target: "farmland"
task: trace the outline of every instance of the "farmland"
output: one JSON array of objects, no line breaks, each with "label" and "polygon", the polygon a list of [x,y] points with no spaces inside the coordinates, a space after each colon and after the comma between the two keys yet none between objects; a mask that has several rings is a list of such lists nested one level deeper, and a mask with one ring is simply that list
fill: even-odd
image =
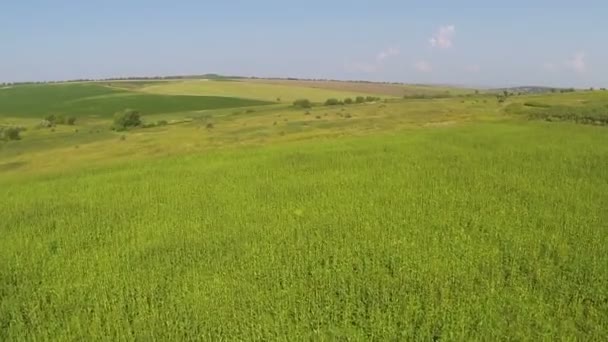
[{"label": "farmland", "polygon": [[228,108],[251,106],[269,103],[260,101],[216,96],[177,96],[143,94],[107,87],[97,84],[62,84],[58,85],[38,85],[14,87],[0,90],[0,111],[4,116],[19,117],[42,117],[53,114],[75,115],[80,117],[93,116],[110,117],[116,112],[125,108],[137,108],[150,114],[179,112],[197,110]]},{"label": "farmland", "polygon": [[[602,91],[513,96],[500,103],[493,94],[441,87],[401,86],[398,91],[383,85],[323,84],[272,80],[230,81],[181,80],[162,82],[113,82],[24,86],[0,89],[0,124],[26,127],[19,139],[0,143],[0,340],[440,340],[599,340],[608,334],[608,210],[608,135],[604,117],[608,94]],[[144,123],[165,120],[167,125],[111,131],[113,113],[128,108],[140,109]],[[37,129],[38,121],[51,114],[77,114],[76,124]],[[324,106],[325,99],[377,95],[382,99],[351,105]],[[300,97],[312,100],[312,108],[295,108],[291,103]],[[449,95],[444,98],[402,98],[422,93]]]}]

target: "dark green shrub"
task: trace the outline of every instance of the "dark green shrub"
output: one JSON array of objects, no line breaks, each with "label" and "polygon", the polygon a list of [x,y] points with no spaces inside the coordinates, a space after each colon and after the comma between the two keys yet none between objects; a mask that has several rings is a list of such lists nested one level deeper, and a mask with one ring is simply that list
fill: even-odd
[{"label": "dark green shrub", "polygon": [[136,127],[142,124],[141,120],[141,116],[139,111],[128,109],[123,111],[115,113],[114,118],[114,124],[113,128],[116,130],[125,130],[132,127]]},{"label": "dark green shrub", "polygon": [[76,121],[76,117],[71,116],[67,118],[66,123],[69,125],[74,125]]},{"label": "dark green shrub", "polygon": [[21,139],[20,134],[20,132],[25,129],[19,127],[0,127],[0,140],[6,140],[4,141],[15,140],[19,140]]},{"label": "dark green shrub", "polygon": [[362,96],[357,96],[355,100],[356,103],[359,104],[363,103],[365,102],[365,98]]},{"label": "dark green shrub", "polygon": [[55,124],[56,118],[56,116],[52,114],[45,117],[44,121],[45,120],[51,123],[51,124]]},{"label": "dark green shrub", "polygon": [[325,105],[328,106],[332,106],[339,105],[342,103],[337,99],[333,98],[329,98],[331,99],[326,100]]},{"label": "dark green shrub", "polygon": [[66,123],[66,119],[65,116],[61,115],[58,115],[55,119],[54,124],[61,125],[65,124]]},{"label": "dark green shrub", "polygon": [[297,107],[306,108],[310,108],[312,107],[312,103],[307,99],[299,99],[295,101],[294,101],[293,105]]},{"label": "dark green shrub", "polygon": [[351,98],[347,98],[345,99],[344,100],[344,104],[348,105],[353,103],[353,99]]},{"label": "dark green shrub", "polygon": [[159,126],[164,126],[168,125],[168,122],[165,120],[161,120],[157,121],[156,125]]}]

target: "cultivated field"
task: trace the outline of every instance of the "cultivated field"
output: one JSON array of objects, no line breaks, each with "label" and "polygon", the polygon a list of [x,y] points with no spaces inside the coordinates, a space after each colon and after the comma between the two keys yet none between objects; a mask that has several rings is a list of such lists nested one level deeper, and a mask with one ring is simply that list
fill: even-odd
[{"label": "cultivated field", "polygon": [[[156,94],[185,95],[226,96],[260,100],[265,101],[290,103],[297,99],[304,98],[317,102],[322,102],[329,98],[337,98],[341,99],[349,97],[364,96],[377,93],[363,87],[358,88],[354,87],[349,87],[326,89],[309,86],[305,84],[267,84],[259,81],[229,80],[216,81],[212,80],[187,80],[189,81],[147,83],[138,89],[139,91]],[[387,97],[393,95],[389,93],[384,95]]]},{"label": "cultivated field", "polygon": [[[0,340],[475,340],[602,340],[608,333],[608,175],[608,91],[498,97],[466,90],[425,87],[445,98],[414,98],[362,88],[327,86],[242,80],[218,81],[117,82],[24,86],[0,89],[0,124],[7,133],[9,127],[20,127],[19,139],[0,141]],[[141,110],[143,122],[137,127],[111,130],[114,112],[128,108]],[[76,122],[42,127],[38,123],[49,115],[75,115]],[[382,97],[356,104],[324,105],[325,100],[370,95]],[[303,97],[312,100],[312,108],[293,107],[292,101]]]}]

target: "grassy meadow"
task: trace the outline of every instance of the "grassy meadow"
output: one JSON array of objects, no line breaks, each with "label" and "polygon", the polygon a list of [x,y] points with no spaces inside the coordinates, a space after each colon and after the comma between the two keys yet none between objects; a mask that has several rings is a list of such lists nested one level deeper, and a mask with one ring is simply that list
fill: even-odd
[{"label": "grassy meadow", "polygon": [[[384,87],[341,90],[308,87],[315,106],[309,109],[292,107],[287,98],[300,98],[302,85],[250,83],[246,87],[260,86],[259,95],[240,89],[214,93],[186,94],[185,88],[237,82],[181,81],[156,83],[71,84],[72,93],[63,85],[17,87],[0,90],[0,124],[26,126],[19,140],[0,143],[0,341],[27,340],[602,340],[608,333],[608,153],[608,129],[599,118],[608,99],[608,91],[514,96],[501,103],[492,95],[453,90],[459,96],[437,99],[407,99],[388,93],[376,102],[337,106],[319,105],[337,92],[375,94]],[[129,97],[160,96],[173,98],[173,105],[140,107],[144,121],[167,120],[168,125],[117,132],[109,130],[112,116],[81,109],[79,102],[110,100],[130,108]],[[74,125],[40,129],[34,123],[54,108],[43,110],[44,104],[65,106],[84,114]],[[205,107],[214,95],[233,102],[225,107]],[[29,110],[16,100],[29,97],[42,96]],[[271,96],[269,85],[293,89]],[[592,111],[594,120],[576,120],[573,112],[586,116]],[[545,117],[535,114],[548,108],[555,110]]]}]

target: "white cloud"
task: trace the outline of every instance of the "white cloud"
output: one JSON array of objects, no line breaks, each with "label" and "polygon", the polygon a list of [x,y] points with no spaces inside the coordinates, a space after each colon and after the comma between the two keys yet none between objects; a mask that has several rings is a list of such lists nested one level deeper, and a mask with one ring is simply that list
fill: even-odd
[{"label": "white cloud", "polygon": [[470,65],[466,67],[465,70],[470,73],[477,73],[481,71],[481,69],[479,65]]},{"label": "white cloud", "polygon": [[446,26],[441,26],[438,30],[432,37],[429,41],[432,47],[435,47],[443,49],[447,49],[453,47],[453,40],[455,33],[455,25],[448,25]]},{"label": "white cloud", "polygon": [[586,60],[586,56],[585,52],[577,52],[573,58],[567,61],[565,65],[570,69],[576,71],[574,72],[582,73],[586,71],[587,69],[586,63],[585,58]]},{"label": "white cloud", "polygon": [[424,60],[421,60],[414,64],[414,68],[420,72],[424,72],[427,73],[432,71],[433,70],[432,65],[428,62]]},{"label": "white cloud", "polygon": [[396,48],[392,47],[378,53],[376,57],[376,62],[380,63],[389,58],[399,55],[400,51]]},{"label": "white cloud", "polygon": [[556,72],[562,70],[568,70],[573,71],[579,73],[583,73],[587,71],[586,54],[585,52],[577,52],[572,58],[561,63],[548,62],[543,65],[543,69],[552,72]]}]

